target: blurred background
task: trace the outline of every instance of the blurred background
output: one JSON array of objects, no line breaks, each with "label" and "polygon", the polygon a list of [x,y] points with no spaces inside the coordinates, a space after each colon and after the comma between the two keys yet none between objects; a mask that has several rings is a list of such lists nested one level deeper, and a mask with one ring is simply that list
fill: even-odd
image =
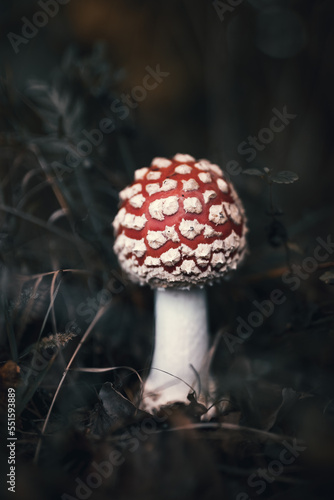
[{"label": "blurred background", "polygon": [[[139,390],[138,378],[127,369],[104,373],[71,373],[59,394],[38,465],[32,463],[41,429],[63,371],[79,340],[109,298],[111,302],[76,358],[75,366],[100,368],[128,366],[145,375],[153,348],[153,292],[130,284],[118,266],[113,250],[112,221],[118,209],[118,192],[132,181],[134,169],[149,165],[153,157],[186,153],[218,163],[235,186],[245,206],[249,225],[249,255],[239,272],[208,290],[212,341],[218,337],[211,367],[217,382],[217,397],[230,394],[230,405],[222,411],[217,422],[229,422],[307,441],[307,451],[297,463],[268,486],[261,498],[330,498],[334,453],[334,356],[333,257],[307,267],[305,259],[313,256],[320,236],[326,243],[334,232],[333,169],[334,3],[330,0],[172,0],[165,2],[150,0],[3,0],[0,4],[0,165],[1,187],[0,214],[1,297],[1,389],[18,384],[21,476],[18,498],[41,497],[60,498],[65,489],[73,493],[73,476],[85,473],[96,453],[96,442],[85,435],[88,427],[101,437],[105,431],[96,408],[100,387],[108,380],[134,403]],[[162,437],[142,446],[141,455],[128,457],[125,465],[107,486],[94,492],[94,499],[117,493],[117,498],[170,498],[163,479],[164,459],[170,463],[166,481],[174,485],[174,498],[213,498],[252,498],[256,491],[246,482],[251,470],[268,463],[278,453],[274,445],[242,435],[236,440],[221,435],[214,443],[182,435],[170,444]],[[240,316],[246,320],[254,309],[253,300],[266,300],[279,287],[287,300],[244,341],[228,345],[226,333],[235,334]],[[37,353],[50,353],[41,376],[30,373]],[[297,288],[291,288],[293,265],[304,266]],[[286,179],[276,177],[280,171],[290,171]]]}]

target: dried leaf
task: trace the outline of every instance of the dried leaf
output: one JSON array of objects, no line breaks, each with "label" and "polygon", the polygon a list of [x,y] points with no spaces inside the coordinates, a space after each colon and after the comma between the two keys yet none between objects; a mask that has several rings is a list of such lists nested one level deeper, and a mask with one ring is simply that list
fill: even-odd
[{"label": "dried leaf", "polygon": [[112,428],[124,424],[124,422],[135,417],[148,415],[140,410],[139,410],[127,399],[122,394],[116,390],[110,382],[106,382],[102,387],[99,393],[100,401],[92,414],[91,423],[91,429],[94,434],[100,435],[106,433]]},{"label": "dried leaf", "polygon": [[19,381],[20,373],[20,368],[14,361],[10,360],[5,363],[0,369],[0,383],[2,387],[6,389],[10,387],[16,387]]},{"label": "dried leaf", "polygon": [[319,279],[325,283],[330,285],[334,285],[334,268],[328,271],[327,271],[321,275]]},{"label": "dried leaf", "polygon": [[270,178],[270,180],[276,183],[283,184],[291,184],[298,180],[299,179],[298,175],[294,172],[290,171],[281,171],[276,174],[272,175]]},{"label": "dried leaf", "polygon": [[289,249],[301,255],[303,255],[303,251],[302,249],[297,243],[293,242],[287,242],[287,245]]},{"label": "dried leaf", "polygon": [[258,169],[244,169],[242,173],[249,175],[258,176],[263,177],[265,175],[263,171],[261,171]]}]

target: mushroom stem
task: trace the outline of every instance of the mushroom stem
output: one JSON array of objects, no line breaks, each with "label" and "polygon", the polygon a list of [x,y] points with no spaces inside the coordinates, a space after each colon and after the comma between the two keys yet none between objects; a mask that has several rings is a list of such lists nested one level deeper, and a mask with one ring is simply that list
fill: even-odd
[{"label": "mushroom stem", "polygon": [[145,384],[143,407],[154,407],[173,402],[188,402],[187,395],[191,391],[189,384],[198,393],[199,387],[197,375],[200,371],[209,346],[207,309],[206,304],[206,294],[204,289],[179,290],[167,289],[155,291],[155,317],[156,325],[154,353],[150,372]]}]

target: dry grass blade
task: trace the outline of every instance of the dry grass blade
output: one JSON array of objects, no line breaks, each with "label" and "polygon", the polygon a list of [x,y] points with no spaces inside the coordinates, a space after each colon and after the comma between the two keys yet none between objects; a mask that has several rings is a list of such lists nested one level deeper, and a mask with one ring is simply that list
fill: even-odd
[{"label": "dry grass blade", "polygon": [[[23,387],[20,389],[22,390],[17,407],[17,415],[20,415],[21,413],[26,407],[29,402],[33,396],[48,372],[52,366],[58,354],[58,351],[53,354],[53,355],[43,370],[39,372],[35,379],[27,386],[27,390]],[[19,394],[20,391],[16,392]],[[29,378],[29,375],[26,377]]]},{"label": "dry grass blade", "polygon": [[134,373],[138,378],[141,384],[141,387],[143,387],[143,381],[137,370],[131,367],[121,365],[121,366],[106,368],[75,368],[70,371],[74,371],[90,373],[101,373],[123,369],[129,370],[130,371]]},{"label": "dry grass blade", "polygon": [[[54,302],[58,293],[61,284],[63,279],[61,270],[54,274],[51,284],[50,291],[50,303],[52,318],[53,333],[55,334],[57,333],[56,320],[54,306]],[[56,280],[58,276],[61,273],[60,279],[56,289],[55,291],[55,286]],[[48,315],[49,313],[49,308],[47,313]]]},{"label": "dry grass blade", "polygon": [[[173,378],[178,380],[182,382],[189,387],[190,390],[191,388],[191,392],[194,393],[196,400],[197,398],[197,394],[195,390],[191,385],[186,382],[181,378],[167,371],[153,367],[151,367],[151,370],[159,371],[159,372],[167,374]],[[168,387],[169,385],[165,384],[164,385],[159,387],[156,389],[158,392]],[[140,395],[140,399],[142,399],[142,392]],[[146,395],[149,396],[149,394]]]},{"label": "dry grass blade", "polygon": [[45,420],[42,428],[41,435],[38,442],[34,458],[34,463],[37,463],[41,446],[42,441],[42,437],[44,433],[50,418],[51,413],[60,390],[71,366],[79,351],[86,340],[99,320],[108,309],[111,302],[112,301],[108,301],[97,313],[81,339],[73,354],[68,363],[64,371],[53,398],[51,403]]},{"label": "dry grass blade", "polygon": [[32,291],[31,296],[24,310],[21,321],[20,322],[20,327],[18,330],[17,336],[18,342],[20,341],[24,331],[26,325],[30,316],[34,301],[34,298],[36,295],[40,285],[43,279],[43,276],[42,276],[37,277],[37,278]]},{"label": "dry grass blade", "polygon": [[[72,243],[77,243],[77,239],[69,233],[58,228],[52,225],[47,224],[46,222],[32,215],[27,214],[21,211],[7,205],[1,204],[0,209],[1,210],[21,218],[31,223],[39,226],[43,228]],[[79,242],[86,247],[88,245],[83,241]]]},{"label": "dry grass blade", "polygon": [[[86,247],[81,247],[82,242],[74,230],[74,221],[71,209],[69,204],[62,192],[58,184],[57,179],[51,176],[49,172],[48,164],[42,155],[41,152],[37,146],[31,143],[30,149],[34,154],[41,168],[44,173],[47,180],[50,185],[53,192],[64,214],[67,218],[73,232],[73,238],[78,250],[82,257],[85,262],[88,262],[86,255],[83,251]],[[49,220],[47,224],[50,228],[50,224]]]},{"label": "dry grass blade", "polygon": [[[270,440],[278,443],[282,443],[284,441],[293,442],[293,437],[285,435],[280,435],[254,428],[250,427],[242,426],[236,424],[226,423],[206,422],[208,423],[195,423],[190,425],[180,426],[175,427],[166,429],[160,429],[154,432],[156,433],[167,432],[174,432],[190,430],[199,429],[206,429],[223,430],[230,431],[253,434],[257,436],[260,439],[265,440]],[[304,441],[297,440],[297,445],[305,445]],[[215,438],[220,440],[221,436],[217,434]]]},{"label": "dry grass blade", "polygon": [[68,210],[65,208],[61,208],[52,213],[47,222],[49,224],[53,224],[58,220],[63,217],[67,217],[68,213]]},{"label": "dry grass blade", "polygon": [[56,333],[55,325],[54,308],[54,302],[59,290],[60,286],[62,282],[62,277],[60,280],[55,291],[55,282],[57,278],[57,276],[63,272],[58,270],[54,275],[52,281],[50,289],[50,303],[47,311],[44,318],[37,341],[39,342],[47,321],[47,319],[51,310],[53,311],[53,318],[54,333]]},{"label": "dry grass blade", "polygon": [[34,145],[30,145],[30,149],[35,155],[37,160],[40,165],[42,170],[44,173],[48,183],[51,187],[58,202],[60,207],[65,210],[68,215],[70,222],[71,222],[70,212],[68,204],[66,200],[54,179],[49,173],[48,165],[42,156],[38,148]]},{"label": "dry grass blade", "polygon": [[[29,281],[35,279],[53,275],[58,272],[60,271],[58,270],[56,271],[52,271],[44,273],[40,273],[31,275],[17,275],[17,279],[23,281]],[[88,270],[80,269],[61,269],[62,273],[66,273],[70,272],[76,274],[80,274],[87,275],[91,274]]]},{"label": "dry grass blade", "polygon": [[39,184],[35,186],[24,195],[20,200],[16,207],[18,210],[22,209],[29,200],[34,196],[45,188],[49,186],[49,182],[48,181],[44,181]]},{"label": "dry grass blade", "polygon": [[6,323],[6,327],[8,340],[10,348],[11,357],[13,361],[17,362],[18,360],[18,353],[16,337],[14,331],[11,319],[9,316],[8,309],[8,305],[6,299],[3,299],[4,303],[3,307]]}]

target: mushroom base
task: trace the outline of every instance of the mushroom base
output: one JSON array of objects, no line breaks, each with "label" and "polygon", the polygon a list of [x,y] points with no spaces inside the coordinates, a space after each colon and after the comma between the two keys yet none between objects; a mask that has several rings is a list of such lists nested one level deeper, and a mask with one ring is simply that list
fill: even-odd
[{"label": "mushroom base", "polygon": [[207,354],[209,345],[206,294],[204,289],[179,290],[171,289],[155,290],[155,315],[156,321],[155,344],[152,366],[144,387],[143,399],[141,407],[147,410],[168,404],[178,402],[188,403],[187,394],[195,389],[197,397],[199,395],[201,371]]}]

